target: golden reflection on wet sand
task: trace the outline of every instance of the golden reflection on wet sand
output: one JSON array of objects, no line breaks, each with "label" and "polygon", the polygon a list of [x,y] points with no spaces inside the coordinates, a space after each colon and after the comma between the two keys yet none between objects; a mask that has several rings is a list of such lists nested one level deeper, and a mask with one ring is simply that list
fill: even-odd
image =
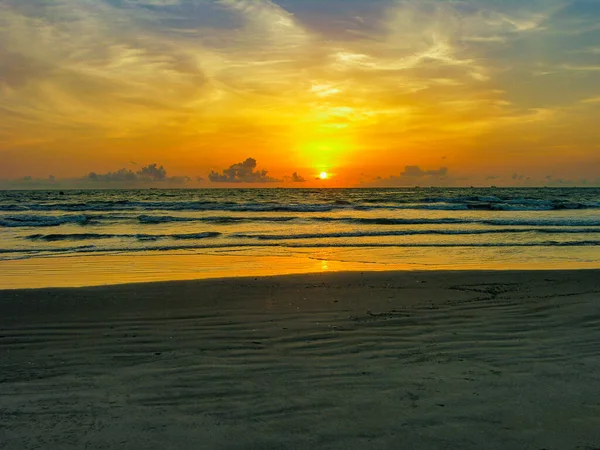
[{"label": "golden reflection on wet sand", "polygon": [[[170,254],[151,253],[132,255],[103,255],[38,258],[0,261],[0,289],[12,289],[58,287],[78,287],[164,281],[242,277],[252,277],[331,272],[414,270],[548,270],[565,268],[566,264],[555,260],[533,264],[527,261],[505,261],[501,263],[483,259],[453,260],[447,256],[444,260],[436,253],[422,253],[417,259],[407,258],[377,263],[360,260],[360,255],[345,255],[346,260],[327,259],[328,254],[283,256],[229,255],[192,254],[179,252]],[[568,267],[572,269],[591,269],[599,267],[596,261],[576,263],[569,262]]]}]

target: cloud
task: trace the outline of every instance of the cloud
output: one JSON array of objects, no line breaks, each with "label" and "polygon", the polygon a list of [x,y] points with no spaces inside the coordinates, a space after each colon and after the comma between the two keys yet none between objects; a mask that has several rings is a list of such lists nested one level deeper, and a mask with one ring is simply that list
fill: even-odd
[{"label": "cloud", "polygon": [[291,177],[287,177],[285,178],[289,178],[291,182],[298,183],[303,183],[307,180],[296,172],[294,172]]},{"label": "cloud", "polygon": [[164,181],[166,178],[166,171],[163,166],[157,167],[157,164],[152,164],[142,168],[141,170],[137,172],[138,177],[142,180],[155,181]]},{"label": "cloud", "polygon": [[591,104],[600,103],[600,96],[595,96],[597,97],[591,97],[581,100],[581,103]]},{"label": "cloud", "polygon": [[199,177],[195,180],[186,175],[168,176],[165,168],[154,163],[141,168],[135,172],[126,168],[122,168],[113,172],[100,173],[96,172],[91,172],[82,177],[74,178],[60,178],[50,175],[46,178],[36,178],[30,175],[16,179],[0,179],[0,189],[78,189],[112,187],[132,187],[136,188],[182,186],[191,183],[199,183],[205,179]]},{"label": "cloud", "polygon": [[133,5],[150,6],[170,6],[179,5],[181,2],[181,0],[124,0],[128,3]]},{"label": "cloud", "polygon": [[31,176],[25,176],[18,179],[8,180],[4,179],[0,179],[0,189],[22,189],[26,190],[31,189],[51,189],[58,188],[62,185],[59,183],[51,176],[47,178],[35,178]]},{"label": "cloud", "polygon": [[565,64],[561,66],[563,69],[571,71],[592,72],[596,72],[600,71],[600,64]]},{"label": "cloud", "polygon": [[258,162],[252,158],[248,158],[243,162],[231,165],[228,169],[224,169],[222,173],[220,173],[213,171],[209,174],[209,180],[214,183],[268,183],[279,182],[281,180],[268,176],[267,170],[255,171]]},{"label": "cloud", "polygon": [[560,178],[555,178],[550,175],[546,177],[546,185],[555,187],[566,186],[576,187],[577,186],[600,185],[600,178],[594,183],[586,179],[577,179],[579,180]]},{"label": "cloud", "polygon": [[82,179],[85,181],[96,183],[122,183],[126,184],[137,183],[141,184],[148,183],[165,182],[173,184],[183,184],[190,180],[188,177],[183,176],[171,177],[167,177],[167,172],[162,165],[160,167],[155,163],[144,167],[135,172],[129,169],[123,168],[114,172],[99,174],[95,172],[91,172]]},{"label": "cloud", "polygon": [[99,174],[95,172],[90,172],[85,178],[85,180],[93,182],[134,182],[138,180],[138,176],[130,170],[123,168],[115,172],[109,172],[105,174]]},{"label": "cloud", "polygon": [[444,167],[433,170],[425,170],[418,166],[413,165],[411,166],[406,166],[403,172],[399,175],[395,175],[385,178],[380,176],[363,184],[383,187],[401,186],[428,185],[452,186],[465,184],[465,179],[454,178],[450,177],[448,168]]},{"label": "cloud", "polygon": [[445,166],[437,170],[424,170],[417,166],[406,166],[404,172],[401,173],[400,177],[413,178],[420,178],[428,176],[435,177],[443,177],[448,174],[448,170]]},{"label": "cloud", "polygon": [[530,176],[525,175],[518,173],[513,173],[511,176],[506,178],[504,184],[508,186],[518,186],[522,185],[527,186],[541,185],[545,184],[545,180],[535,180]]},{"label": "cloud", "polygon": [[[93,1],[57,0],[30,9],[11,1],[4,7],[0,38],[7,66],[1,75],[10,82],[11,94],[1,102],[13,113],[23,114],[30,120],[53,126],[45,132],[52,134],[77,128],[118,137],[139,136],[159,124],[188,131],[198,129],[203,122],[224,114],[232,120],[241,120],[240,113],[262,115],[265,105],[274,108],[284,124],[295,116],[315,127],[334,128],[350,117],[352,126],[368,126],[399,115],[426,121],[457,106],[444,103],[459,96],[463,102],[482,95],[480,84],[492,76],[481,45],[469,45],[469,39],[490,39],[500,35],[505,39],[516,39],[519,32],[537,27],[548,15],[520,9],[513,14],[471,5],[466,9],[446,3],[405,1],[379,3],[376,9],[385,15],[366,24],[347,17],[363,35],[363,39],[348,39],[348,35],[336,35],[328,27],[317,28],[304,16],[304,21],[290,11],[301,8],[295,1],[285,3],[289,10],[269,0],[222,0],[209,2],[164,0]],[[426,91],[439,100],[435,109],[420,101],[407,116],[404,95]],[[340,8],[338,21],[353,13],[351,7]],[[480,101],[470,104],[466,109],[480,109],[487,103]],[[289,98],[298,99],[301,108],[290,108]],[[471,88],[452,93],[452,88],[472,84]],[[230,107],[244,98],[244,108]]]}]

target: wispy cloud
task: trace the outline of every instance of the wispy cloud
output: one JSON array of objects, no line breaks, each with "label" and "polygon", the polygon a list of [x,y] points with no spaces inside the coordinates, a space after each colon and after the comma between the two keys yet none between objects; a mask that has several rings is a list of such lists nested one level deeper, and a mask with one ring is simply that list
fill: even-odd
[{"label": "wispy cloud", "polygon": [[566,70],[572,71],[591,72],[596,72],[600,71],[600,64],[595,65],[595,64],[582,65],[570,64],[565,64],[560,67]]},{"label": "wispy cloud", "polygon": [[[249,151],[259,159],[279,151],[290,168],[277,177],[312,163],[313,147],[343,140],[348,143],[345,160],[365,146],[388,156],[398,142],[411,149],[470,146],[474,139],[493,133],[510,134],[511,127],[530,127],[534,135],[539,124],[555,122],[572,105],[559,94],[557,73],[579,73],[592,77],[600,70],[595,59],[599,49],[592,40],[556,43],[550,39],[558,31],[572,29],[586,17],[569,9],[571,3],[530,0],[519,2],[366,1],[337,2],[327,10],[327,0],[318,5],[300,0],[55,0],[51,2],[0,1],[0,149],[35,149],[21,153],[22,165],[35,162],[34,155],[50,151],[79,158],[77,171],[88,160],[107,158],[107,149],[115,149],[113,158],[135,159],[150,148],[170,147],[168,158],[181,158],[199,168],[226,167],[226,161],[243,159]],[[533,70],[549,73],[529,89],[544,89],[548,94],[542,103],[526,90]],[[573,87],[572,104],[595,103],[583,85]],[[535,47],[537,62],[523,55]],[[331,26],[322,26],[325,13]]]},{"label": "wispy cloud", "polygon": [[588,103],[586,104],[595,103],[600,103],[600,96],[595,96],[597,97],[592,97],[581,100],[581,103]]}]

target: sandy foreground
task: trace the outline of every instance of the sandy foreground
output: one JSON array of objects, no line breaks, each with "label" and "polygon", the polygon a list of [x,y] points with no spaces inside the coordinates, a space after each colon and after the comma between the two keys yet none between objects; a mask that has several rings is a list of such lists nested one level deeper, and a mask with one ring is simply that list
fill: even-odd
[{"label": "sandy foreground", "polygon": [[454,449],[600,449],[600,271],[547,272],[417,272],[317,274],[268,278],[193,281],[55,290],[0,291],[0,449]]}]

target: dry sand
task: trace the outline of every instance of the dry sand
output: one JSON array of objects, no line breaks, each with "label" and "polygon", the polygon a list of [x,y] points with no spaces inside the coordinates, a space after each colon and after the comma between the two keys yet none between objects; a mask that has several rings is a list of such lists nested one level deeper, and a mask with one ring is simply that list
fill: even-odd
[{"label": "dry sand", "polygon": [[311,275],[31,291],[0,291],[0,449],[351,449],[600,449],[600,271],[553,272],[414,272]]}]

